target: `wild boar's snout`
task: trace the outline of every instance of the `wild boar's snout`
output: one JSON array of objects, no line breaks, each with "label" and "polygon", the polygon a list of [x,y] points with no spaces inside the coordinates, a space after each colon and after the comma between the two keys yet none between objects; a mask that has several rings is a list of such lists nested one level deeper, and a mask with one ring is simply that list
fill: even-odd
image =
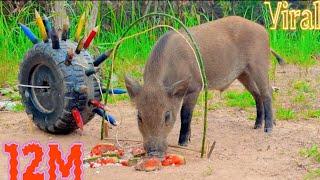
[{"label": "wild boar's snout", "polygon": [[163,157],[166,151],[168,146],[165,138],[154,137],[144,140],[144,147],[146,151],[148,156],[152,156]]},{"label": "wild boar's snout", "polygon": [[174,82],[168,85],[160,84],[155,84],[151,86],[145,84],[141,86],[138,81],[132,79],[126,76],[126,86],[130,97],[136,105],[137,111],[137,122],[139,130],[140,131],[144,141],[144,145],[145,149],[149,155],[156,156],[163,156],[167,149],[167,139],[168,135],[172,129],[177,118],[179,118],[182,100],[188,88],[190,78],[185,79]]}]

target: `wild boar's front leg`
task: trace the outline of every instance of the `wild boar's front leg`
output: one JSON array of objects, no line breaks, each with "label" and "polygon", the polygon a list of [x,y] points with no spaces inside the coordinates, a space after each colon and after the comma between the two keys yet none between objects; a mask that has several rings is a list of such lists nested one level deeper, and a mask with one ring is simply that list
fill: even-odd
[{"label": "wild boar's front leg", "polygon": [[186,95],[183,102],[180,114],[181,116],[181,126],[178,144],[181,146],[187,146],[189,139],[190,141],[191,132],[191,128],[190,126],[193,112],[197,99],[199,95],[199,91],[195,92],[193,92],[189,94]]}]

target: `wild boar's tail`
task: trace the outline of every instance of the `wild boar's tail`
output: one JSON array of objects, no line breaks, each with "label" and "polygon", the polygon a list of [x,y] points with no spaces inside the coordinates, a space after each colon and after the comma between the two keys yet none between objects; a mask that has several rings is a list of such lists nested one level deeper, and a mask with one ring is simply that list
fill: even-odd
[{"label": "wild boar's tail", "polygon": [[271,48],[271,52],[275,57],[280,65],[284,65],[285,63],[285,61],[272,49]]}]

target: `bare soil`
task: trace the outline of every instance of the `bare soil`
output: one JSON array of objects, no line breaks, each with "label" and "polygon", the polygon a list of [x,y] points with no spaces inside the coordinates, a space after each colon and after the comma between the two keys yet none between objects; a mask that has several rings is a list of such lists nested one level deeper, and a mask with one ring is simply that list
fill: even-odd
[{"label": "bare soil", "polygon": [[[312,160],[303,157],[298,153],[301,149],[320,142],[320,121],[316,119],[307,120],[299,119],[295,121],[277,121],[277,124],[272,134],[265,134],[262,129],[254,130],[253,127],[254,121],[247,120],[247,112],[236,108],[224,107],[209,112],[208,127],[208,140],[211,142],[216,141],[216,146],[210,159],[201,159],[199,153],[177,149],[170,148],[169,153],[177,153],[185,156],[187,161],[186,165],[178,167],[166,167],[159,171],[151,172],[140,172],[136,171],[131,167],[124,167],[106,166],[94,169],[88,168],[84,168],[84,179],[196,179],[302,179],[308,171],[316,166]],[[45,145],[49,142],[59,142],[65,155],[70,145],[75,142],[83,142],[85,153],[88,153],[93,146],[100,142],[100,125],[101,119],[97,117],[87,124],[82,135],[77,131],[69,135],[54,135],[43,132],[33,125],[31,121],[25,113],[0,112],[0,142],[3,144],[9,142],[16,142],[22,145],[31,141],[35,141]],[[111,114],[115,115],[122,124],[117,128],[109,129],[109,137],[113,137],[117,136],[122,139],[141,139],[137,126],[135,108],[128,102],[121,102],[111,107]],[[197,117],[193,119],[192,128],[192,137],[189,147],[195,149],[200,149],[202,133],[202,117]],[[294,73],[277,73],[277,84],[281,85],[280,90],[285,92],[285,85],[290,82],[287,77],[295,74],[295,68],[289,67]],[[0,169],[1,179],[8,179],[8,168],[7,157],[4,153],[0,153]],[[180,124],[178,121],[168,139],[170,144],[177,144]],[[30,157],[23,159],[19,166],[22,171],[29,162]],[[242,88],[240,84],[237,82],[230,87],[237,89]],[[131,143],[119,142],[122,146],[137,145]],[[45,161],[40,166],[39,170],[46,170]],[[254,108],[250,109],[254,112]]]}]

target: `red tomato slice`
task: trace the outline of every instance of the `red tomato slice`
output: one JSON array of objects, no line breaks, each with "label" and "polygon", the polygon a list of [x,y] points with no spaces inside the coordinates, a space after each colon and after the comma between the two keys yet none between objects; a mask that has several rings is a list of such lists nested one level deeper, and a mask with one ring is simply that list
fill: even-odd
[{"label": "red tomato slice", "polygon": [[162,165],[165,166],[171,166],[173,164],[171,159],[165,159],[162,161]]},{"label": "red tomato slice", "polygon": [[103,165],[110,164],[115,164],[116,162],[115,158],[111,158],[105,157],[106,158],[102,158],[97,161],[97,163],[99,163]]},{"label": "red tomato slice", "polygon": [[92,149],[90,154],[92,155],[90,156],[97,155],[102,155],[102,154],[107,152],[110,151],[114,151],[118,149],[114,146],[116,145],[110,144],[99,144],[94,147]]},{"label": "red tomato slice", "polygon": [[185,160],[183,156],[178,155],[174,154],[169,154],[171,155],[166,155],[164,160],[162,161],[162,165],[164,166],[177,165],[181,165],[185,164]]},{"label": "red tomato slice", "polygon": [[134,157],[142,156],[146,153],[143,147],[134,147],[136,148],[132,148],[131,152]]},{"label": "red tomato slice", "polygon": [[149,159],[143,160],[136,165],[135,169],[138,170],[148,171],[152,171],[160,169],[162,165],[160,160],[157,158],[151,158]]},{"label": "red tomato slice", "polygon": [[118,156],[121,157],[123,156],[125,152],[124,151],[123,149],[118,149],[117,152]]},{"label": "red tomato slice", "polygon": [[123,165],[121,166],[129,166],[128,161],[129,160],[122,160],[119,162]]}]

